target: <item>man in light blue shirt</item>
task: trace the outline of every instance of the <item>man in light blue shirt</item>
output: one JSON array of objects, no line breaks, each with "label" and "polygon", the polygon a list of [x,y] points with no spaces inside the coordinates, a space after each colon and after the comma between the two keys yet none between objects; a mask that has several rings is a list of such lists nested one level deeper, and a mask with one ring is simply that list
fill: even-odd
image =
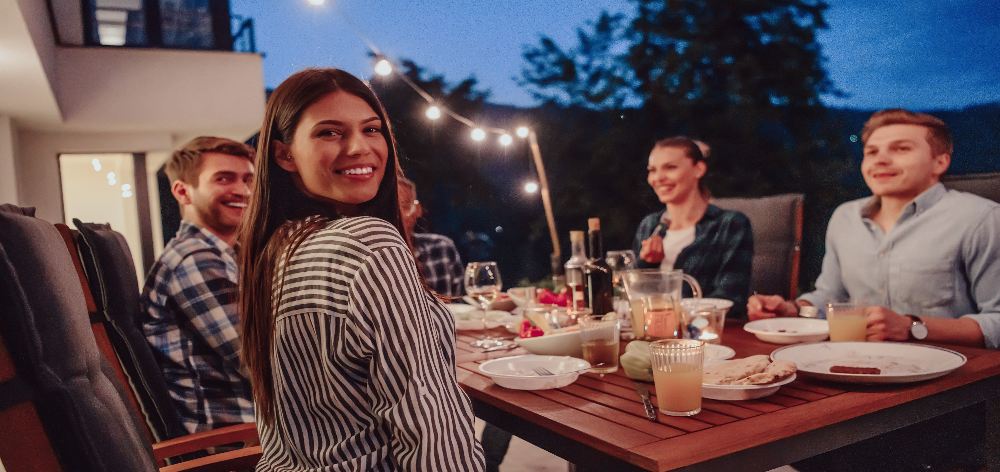
[{"label": "man in light blue shirt", "polygon": [[756,295],[747,302],[750,320],[779,316],[796,316],[802,306],[824,307],[828,302],[851,301],[867,304],[867,340],[924,340],[1000,349],[1000,204],[970,194],[945,189],[939,180],[950,164],[952,149],[951,134],[943,121],[930,115],[902,110],[886,110],[873,114],[863,129],[864,154],[861,171],[874,196],[845,203],[835,210],[828,227],[825,258],[815,291],[802,295],[794,303],[779,296]]}]

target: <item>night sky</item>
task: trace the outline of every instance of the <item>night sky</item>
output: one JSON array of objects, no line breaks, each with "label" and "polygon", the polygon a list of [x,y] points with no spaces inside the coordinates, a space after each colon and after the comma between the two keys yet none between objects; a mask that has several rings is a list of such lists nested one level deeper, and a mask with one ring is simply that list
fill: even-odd
[{"label": "night sky", "polygon": [[[522,46],[536,43],[540,34],[551,36],[565,49],[575,44],[575,30],[603,10],[624,11],[632,7],[626,0],[508,0],[478,1],[456,0],[341,0],[315,8],[305,0],[232,0],[233,13],[255,18],[258,50],[264,53],[265,83],[271,88],[295,70],[310,66],[335,66],[367,78],[372,68],[364,44],[355,31],[366,37],[391,58],[407,58],[454,83],[471,75],[479,79],[481,88],[491,90],[490,102],[527,106],[535,105],[531,97],[516,84],[523,64]],[[830,28],[819,35],[831,79],[847,98],[825,97],[829,105],[869,109],[899,106],[918,109],[958,108],[973,104],[1000,101],[1000,0],[831,0],[827,18]]]}]

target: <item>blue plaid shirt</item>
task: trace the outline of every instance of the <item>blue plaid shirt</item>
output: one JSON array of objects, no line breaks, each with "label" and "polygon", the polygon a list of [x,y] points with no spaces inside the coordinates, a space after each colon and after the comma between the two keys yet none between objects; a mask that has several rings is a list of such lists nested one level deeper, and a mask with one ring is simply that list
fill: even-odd
[{"label": "blue plaid shirt", "polygon": [[446,236],[430,233],[414,233],[412,237],[418,267],[424,280],[431,289],[439,294],[449,296],[463,296],[464,266],[453,241]]},{"label": "blue plaid shirt", "polygon": [[182,222],[179,229],[149,273],[143,290],[141,327],[160,365],[174,404],[188,431],[192,433],[229,424],[254,422],[254,411],[250,384],[240,369],[238,319],[236,298],[238,275],[234,249],[208,231],[188,222]]},{"label": "blue plaid shirt", "polygon": [[[744,317],[750,288],[750,281],[753,253],[753,238],[749,219],[743,213],[722,209],[710,204],[702,218],[695,225],[695,240],[680,252],[674,264],[674,269],[679,269],[695,278],[703,290],[703,297],[730,299],[735,303],[727,316],[738,318]],[[664,237],[669,226],[669,218],[665,210],[647,215],[641,222],[634,238],[633,249],[636,255],[640,254],[641,242],[650,237],[662,219],[668,221],[659,232]],[[639,259],[636,265],[641,268],[659,267]],[[685,293],[689,292],[685,284]]]}]

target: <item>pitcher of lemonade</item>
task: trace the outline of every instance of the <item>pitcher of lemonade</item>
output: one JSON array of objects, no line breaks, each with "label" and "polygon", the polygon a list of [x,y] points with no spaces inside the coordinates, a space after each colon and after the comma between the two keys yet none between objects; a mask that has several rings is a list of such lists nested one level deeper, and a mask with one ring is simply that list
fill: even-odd
[{"label": "pitcher of lemonade", "polygon": [[701,287],[695,279],[681,270],[636,269],[623,271],[622,280],[630,305],[633,331],[637,339],[668,339],[681,337],[681,304],[683,283],[688,283],[696,300],[702,297]]}]

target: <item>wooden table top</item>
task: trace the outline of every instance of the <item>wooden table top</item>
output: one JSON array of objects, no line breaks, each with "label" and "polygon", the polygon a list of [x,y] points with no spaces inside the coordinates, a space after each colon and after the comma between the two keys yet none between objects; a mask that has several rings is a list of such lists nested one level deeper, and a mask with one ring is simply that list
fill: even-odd
[{"label": "wooden table top", "polygon": [[[586,374],[570,385],[556,390],[521,391],[502,388],[478,371],[478,364],[490,359],[527,353],[521,349],[485,354],[467,344],[482,333],[460,332],[457,344],[458,380],[480,410],[491,409],[495,415],[487,419],[530,441],[533,436],[546,448],[573,462],[579,461],[566,456],[589,450],[608,463],[643,470],[666,470],[701,464],[743,451],[770,445],[814,431],[819,431],[861,417],[974,384],[980,390],[960,393],[971,402],[1000,397],[1000,351],[944,345],[968,356],[968,362],[958,370],[940,378],[920,383],[874,386],[831,383],[800,377],[773,395],[757,400],[729,402],[703,399],[702,411],[693,417],[672,417],[660,413],[657,424],[647,420],[632,381],[620,371],[608,375]],[[738,358],[756,354],[768,354],[780,346],[762,342],[743,330],[741,323],[732,323],[724,329],[723,344],[734,349]],[[776,466],[874,436],[877,432],[848,434],[849,438],[804,448],[806,456],[775,457]],[[943,411],[928,412],[917,415],[926,419]],[[498,412],[511,418],[502,424]],[[854,428],[877,429],[869,423]],[[901,421],[886,417],[885,422]],[[950,396],[946,403],[955,403]]]}]

